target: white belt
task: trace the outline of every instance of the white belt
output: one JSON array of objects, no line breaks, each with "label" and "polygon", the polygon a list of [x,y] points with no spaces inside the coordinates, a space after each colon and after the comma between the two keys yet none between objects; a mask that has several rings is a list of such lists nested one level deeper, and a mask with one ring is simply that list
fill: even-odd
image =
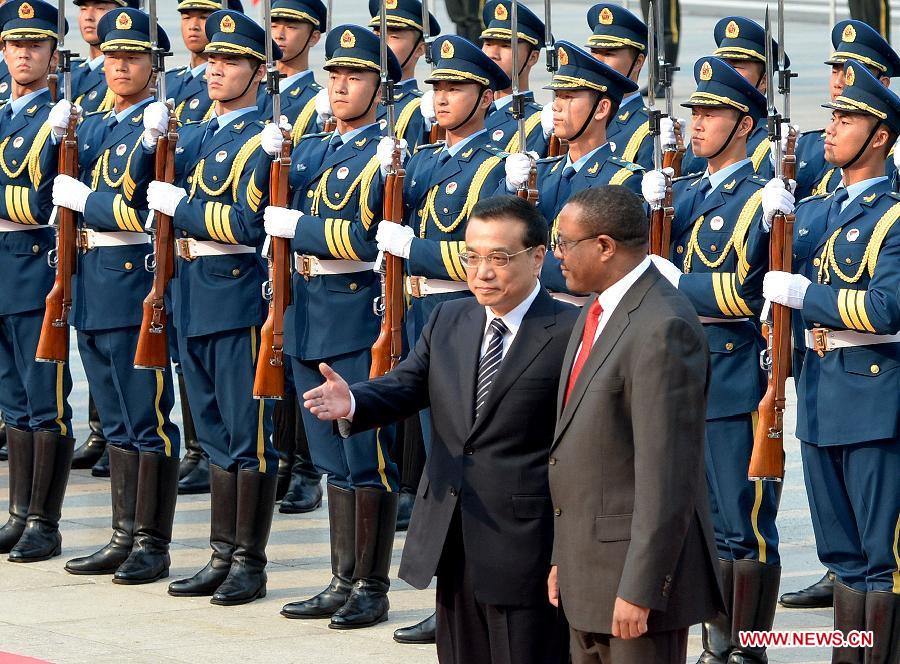
[{"label": "white belt", "polygon": [[560,292],[552,292],[551,290],[550,294],[554,299],[580,307],[585,305],[591,298],[591,296],[581,296]]},{"label": "white belt", "polygon": [[703,316],[699,316],[699,319],[702,324],[730,324],[744,322],[749,320],[749,318],[720,318]]},{"label": "white belt", "polygon": [[21,224],[4,219],[0,219],[0,232],[7,232],[26,231],[47,228],[47,225],[37,225]]},{"label": "white belt", "polygon": [[427,278],[418,276],[407,276],[407,287],[408,291],[413,297],[422,298],[430,295],[469,291],[467,282]]},{"label": "white belt", "polygon": [[244,254],[255,253],[257,248],[251,246],[230,244],[223,243],[212,241],[207,241],[197,240],[193,238],[182,238],[176,240],[176,254],[181,258],[185,260],[190,261],[202,256],[210,256]]},{"label": "white belt", "polygon": [[872,345],[888,343],[900,343],[900,333],[889,335],[881,335],[848,331],[835,331],[824,328],[815,328],[812,330],[806,329],[804,335],[807,348],[816,352],[823,356],[825,352],[841,348]]},{"label": "white belt", "polygon": [[131,232],[127,231],[109,232],[102,232],[91,229],[79,229],[77,238],[79,248],[86,252],[98,247],[105,247],[138,245],[150,243],[151,239],[149,235],[145,233]]},{"label": "white belt", "polygon": [[307,278],[328,275],[359,273],[372,270],[375,266],[374,262],[369,262],[339,259],[321,259],[315,256],[297,254],[295,258],[295,269],[302,276]]}]

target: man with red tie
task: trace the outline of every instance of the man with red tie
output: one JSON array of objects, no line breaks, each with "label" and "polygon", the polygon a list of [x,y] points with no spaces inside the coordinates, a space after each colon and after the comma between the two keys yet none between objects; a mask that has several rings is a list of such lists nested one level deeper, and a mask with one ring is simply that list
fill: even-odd
[{"label": "man with red tie", "polygon": [[688,628],[724,609],[717,578],[710,509],[703,474],[704,423],[709,359],[704,333],[692,305],[657,271],[647,253],[648,222],[640,200],[623,186],[605,186],[578,191],[561,211],[555,252],[570,291],[597,294],[585,305],[572,333],[563,361],[558,402],[559,418],[549,457],[549,477],[555,517],[555,537],[548,586],[550,602],[563,606],[569,622],[573,664],[680,664],[685,662]]}]

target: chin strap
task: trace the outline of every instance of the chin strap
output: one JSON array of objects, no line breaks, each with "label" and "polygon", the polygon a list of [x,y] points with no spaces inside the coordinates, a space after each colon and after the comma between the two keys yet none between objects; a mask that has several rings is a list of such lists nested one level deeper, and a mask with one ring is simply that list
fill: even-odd
[{"label": "chin strap", "polygon": [[[231,102],[244,96],[249,90],[251,85],[255,82],[255,78],[256,72],[254,71],[251,75],[247,84],[242,92],[238,95],[226,100],[221,100],[221,102],[226,104]],[[161,100],[164,102],[166,100]]]},{"label": "chin strap", "polygon": [[351,118],[346,119],[345,122],[353,122],[367,115],[380,92],[380,86],[376,86],[376,88],[368,104],[363,112]]},{"label": "chin strap", "polygon": [[876,132],[882,124],[880,118],[873,127],[867,138],[863,143],[853,158],[841,166],[839,167],[843,170],[852,166],[862,155],[873,138]]},{"label": "chin strap", "polygon": [[711,159],[714,159],[720,155],[728,146],[736,133],[738,129],[740,124],[745,116],[743,113],[738,118],[733,127],[730,133],[721,146],[713,155],[706,157],[707,161]]},{"label": "chin strap", "polygon": [[599,92],[596,96],[595,101],[590,112],[581,127],[575,135],[565,140],[571,141],[576,141],[586,130],[593,119],[595,114],[597,111],[599,104],[603,97]]},{"label": "chin strap", "polygon": [[476,113],[481,102],[482,97],[484,92],[487,88],[483,86],[480,86],[478,97],[472,109],[463,121],[459,123],[453,127],[447,129],[447,131],[452,132],[467,124]]}]

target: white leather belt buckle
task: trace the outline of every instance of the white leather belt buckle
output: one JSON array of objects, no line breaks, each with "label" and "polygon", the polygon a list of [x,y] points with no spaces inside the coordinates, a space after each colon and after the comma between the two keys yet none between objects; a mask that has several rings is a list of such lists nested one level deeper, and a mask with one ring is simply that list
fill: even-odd
[{"label": "white leather belt buckle", "polygon": [[857,332],[846,330],[837,331],[824,328],[805,329],[805,340],[807,347],[824,357],[825,353],[841,348],[864,346],[888,343],[900,343],[900,333],[889,335],[881,335]]},{"label": "white leather belt buckle", "polygon": [[148,244],[151,240],[149,235],[145,233],[131,232],[127,231],[109,232],[100,232],[93,229],[79,229],[77,236],[78,247],[84,252],[92,250],[98,247],[103,247],[126,246]]},{"label": "white leather belt buckle", "polygon": [[181,238],[176,240],[176,254],[184,260],[191,261],[199,257],[206,256],[231,255],[255,253],[256,248],[244,245],[234,245],[210,241],[203,241],[192,238]]},{"label": "white leather belt buckle", "polygon": [[469,291],[467,282],[437,279],[433,279],[419,276],[407,276],[407,288],[409,293],[416,298],[422,298],[430,295]]},{"label": "white leather belt buckle", "polygon": [[327,259],[321,259],[315,256],[298,254],[295,258],[295,268],[298,273],[305,278],[317,277],[326,275],[349,274],[370,271],[374,268],[374,262],[369,262],[338,259],[333,260]]},{"label": "white leather belt buckle", "polygon": [[11,232],[26,231],[47,228],[47,225],[41,225],[21,224],[5,219],[0,219],[0,232]]}]

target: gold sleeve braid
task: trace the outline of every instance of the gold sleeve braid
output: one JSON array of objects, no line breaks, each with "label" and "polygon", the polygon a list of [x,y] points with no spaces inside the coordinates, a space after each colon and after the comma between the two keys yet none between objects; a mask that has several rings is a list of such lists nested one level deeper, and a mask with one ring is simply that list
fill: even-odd
[{"label": "gold sleeve braid", "polygon": [[834,244],[843,231],[843,227],[837,229],[827,241],[820,258],[818,277],[818,283],[822,284],[831,282],[831,271],[838,275],[844,283],[857,283],[861,278],[863,274],[867,269],[870,278],[874,277],[878,255],[888,233],[900,217],[900,203],[894,203],[876,224],[865,250],[856,273],[852,275],[845,274],[837,260],[834,251]]},{"label": "gold sleeve braid", "polygon": [[758,172],[764,160],[770,151],[770,144],[768,140],[763,140],[754,151],[751,157],[751,161],[755,172]]},{"label": "gold sleeve braid", "polygon": [[113,201],[113,213],[116,223],[122,231],[145,232],[138,215],[137,210],[129,206],[121,194],[115,194]]},{"label": "gold sleeve braid", "polygon": [[29,195],[30,189],[27,187],[7,185],[2,188],[7,211],[11,221],[23,224],[32,225],[36,225],[37,222],[30,210]]},{"label": "gold sleeve braid", "polygon": [[465,241],[440,241],[440,249],[442,261],[445,269],[452,280],[457,281],[466,281],[466,276],[465,269],[459,256],[460,253],[466,251]]},{"label": "gold sleeve braid", "polygon": [[638,128],[631,137],[622,153],[622,160],[633,162],[643,142],[649,135],[649,120],[638,127]]},{"label": "gold sleeve braid", "polygon": [[427,194],[425,204],[425,210],[420,223],[419,237],[425,239],[428,220],[431,219],[439,230],[444,233],[452,233],[469,215],[471,210],[480,198],[482,187],[493,169],[502,161],[500,157],[491,156],[482,163],[477,170],[468,191],[467,197],[462,210],[458,216],[448,224],[442,224],[435,209],[435,201],[440,188],[439,184],[432,187]]}]

